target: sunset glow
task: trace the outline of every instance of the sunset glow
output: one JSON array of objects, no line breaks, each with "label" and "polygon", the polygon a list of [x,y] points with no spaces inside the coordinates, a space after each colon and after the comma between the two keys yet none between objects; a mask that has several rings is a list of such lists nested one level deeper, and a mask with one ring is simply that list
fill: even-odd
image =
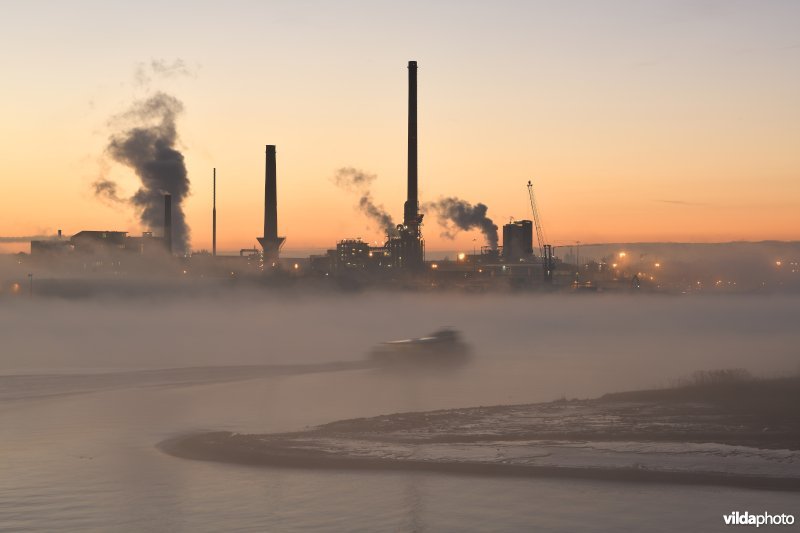
[{"label": "sunset glow", "polygon": [[[534,178],[544,226],[553,243],[799,239],[800,133],[797,4],[720,2],[704,9],[690,2],[638,3],[512,3],[389,3],[352,2],[307,6],[305,2],[235,3],[235,10],[218,4],[159,4],[160,20],[153,24],[146,20],[147,2],[112,9],[100,3],[88,18],[72,4],[27,2],[8,6],[3,20],[5,81],[0,102],[4,185],[0,223],[2,236],[38,235],[94,229],[143,231],[132,208],[106,205],[95,198],[90,184],[101,175],[114,176],[127,196],[135,192],[138,182],[130,170],[105,158],[111,118],[157,89],[176,96],[186,108],[176,124],[192,187],[185,205],[193,250],[211,247],[211,169],[218,168],[218,249],[231,252],[254,245],[262,224],[264,144],[277,144],[279,224],[289,249],[330,247],[344,236],[382,241],[382,234],[354,208],[355,199],[331,183],[336,169],[351,166],[377,175],[372,194],[395,218],[401,218],[405,175],[405,61],[419,60],[420,202],[450,195],[486,204],[496,224],[531,216],[524,183]],[[450,241],[428,216],[424,231],[428,250],[470,248],[477,234],[461,233]],[[184,65],[176,73],[135,76],[153,60]],[[28,250],[27,243],[6,244],[3,251]],[[349,11],[354,14],[327,25],[329,17]]]}]

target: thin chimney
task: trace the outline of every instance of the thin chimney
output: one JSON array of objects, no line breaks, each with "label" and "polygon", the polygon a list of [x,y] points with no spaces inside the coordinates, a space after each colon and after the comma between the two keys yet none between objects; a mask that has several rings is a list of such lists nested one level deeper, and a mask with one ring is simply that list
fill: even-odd
[{"label": "thin chimney", "polygon": [[217,240],[217,228],[216,205],[216,170],[214,167],[213,172],[213,199],[212,222],[212,256],[216,256]]}]

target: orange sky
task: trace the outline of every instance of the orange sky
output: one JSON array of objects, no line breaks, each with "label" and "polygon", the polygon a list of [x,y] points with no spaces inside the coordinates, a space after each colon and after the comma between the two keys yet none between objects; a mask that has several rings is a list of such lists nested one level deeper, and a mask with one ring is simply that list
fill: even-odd
[{"label": "orange sky", "polygon": [[[800,31],[800,4],[789,2],[525,2],[455,2],[398,4],[361,2],[322,3],[292,2],[172,5],[160,9],[156,20],[147,5],[117,7],[85,1],[62,5],[27,3],[13,7],[0,23],[5,45],[0,67],[8,74],[0,98],[3,193],[0,197],[0,237],[89,229],[142,230],[132,209],[107,206],[92,196],[91,183],[99,176],[111,117],[158,88],[178,97],[187,108],[177,124],[193,190],[185,205],[194,249],[210,248],[211,168],[218,168],[219,250],[253,246],[262,229],[264,144],[278,145],[279,232],[288,237],[286,248],[324,248],[345,236],[379,240],[380,232],[354,209],[356,198],[336,188],[330,179],[338,167],[353,166],[378,175],[372,195],[399,219],[405,195],[406,119],[406,61],[419,60],[420,201],[451,195],[486,204],[497,225],[530,215],[525,182],[533,178],[547,236],[551,242],[698,241],[800,239]],[[133,82],[138,63],[184,60],[189,75],[156,76],[146,86]],[[428,250],[470,248],[477,234],[468,231],[450,242],[431,219],[424,228]],[[108,170],[129,195],[139,184],[129,169],[112,164]],[[3,251],[27,250],[27,244],[5,245]]]}]

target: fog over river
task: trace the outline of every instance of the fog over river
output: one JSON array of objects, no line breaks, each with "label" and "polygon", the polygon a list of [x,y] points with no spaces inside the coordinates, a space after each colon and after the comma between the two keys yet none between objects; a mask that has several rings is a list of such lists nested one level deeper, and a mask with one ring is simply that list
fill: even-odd
[{"label": "fog over river", "polygon": [[[70,300],[31,298],[0,301],[0,530],[143,531],[298,530],[425,531],[458,530],[724,530],[721,515],[735,510],[797,512],[796,494],[728,488],[643,485],[595,481],[489,478],[417,472],[362,472],[258,468],[184,460],[161,453],[155,445],[163,439],[187,432],[215,430],[255,433],[292,431],[341,419],[410,411],[594,397],[609,392],[670,385],[700,369],[742,368],[757,376],[772,377],[800,372],[799,297],[753,296],[460,295],[391,293],[315,294],[276,291],[232,292],[164,297],[150,295]],[[371,347],[382,341],[428,334],[442,325],[458,329],[474,349],[471,364],[451,372],[394,374],[338,363],[363,361]]]}]

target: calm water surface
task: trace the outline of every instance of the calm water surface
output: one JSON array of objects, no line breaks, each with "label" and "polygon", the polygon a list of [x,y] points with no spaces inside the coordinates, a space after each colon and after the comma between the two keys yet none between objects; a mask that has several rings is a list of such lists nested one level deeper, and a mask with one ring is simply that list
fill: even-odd
[{"label": "calm water surface", "polygon": [[[376,339],[399,337],[403,328],[379,316],[384,302],[369,298],[344,311],[335,304],[301,303],[264,322],[258,303],[207,312],[172,306],[151,313],[150,306],[80,303],[0,309],[3,350],[0,367],[0,528],[4,531],[671,531],[723,531],[722,514],[735,510],[800,513],[796,494],[732,489],[530,479],[508,479],[419,473],[323,471],[255,468],[181,460],[159,453],[154,444],[176,433],[214,429],[253,432],[293,430],[338,419],[402,411],[549,400],[562,396],[587,397],[613,390],[657,385],[698,368],[741,366],[765,373],[789,372],[798,361],[787,343],[800,341],[787,317],[798,310],[794,300],[740,300],[720,306],[713,302],[658,302],[647,308],[658,320],[642,320],[640,311],[610,301],[592,300],[544,311],[540,305],[514,298],[479,306],[440,300],[406,301],[428,314],[407,328],[418,334],[447,323],[463,329],[476,348],[476,363],[456,375],[403,377],[379,375],[367,370],[274,376],[267,371],[241,382],[235,370],[213,370],[212,380],[166,372],[143,375],[129,370],[214,364],[299,363],[358,359]],[[289,326],[311,317],[318,325],[311,339]],[[266,328],[284,351],[271,353],[258,338]],[[116,371],[114,379],[87,377],[75,382],[74,374]],[[90,317],[100,334],[89,335],[81,324]],[[304,351],[287,352],[291,346],[307,346]],[[231,327],[218,326],[224,315]],[[354,322],[364,325],[359,329],[345,326]],[[327,350],[311,350],[323,342]]]}]

